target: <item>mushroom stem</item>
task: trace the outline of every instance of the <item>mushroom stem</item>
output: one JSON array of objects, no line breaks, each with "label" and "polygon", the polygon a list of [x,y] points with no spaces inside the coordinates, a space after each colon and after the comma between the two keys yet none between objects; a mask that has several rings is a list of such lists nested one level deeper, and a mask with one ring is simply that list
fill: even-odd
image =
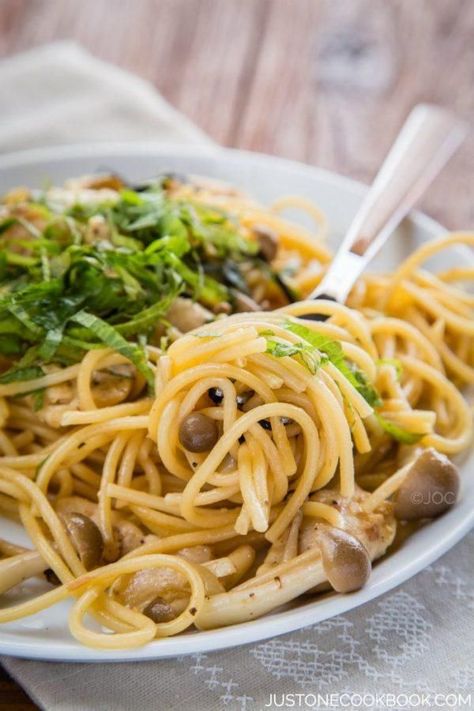
[{"label": "mushroom stem", "polygon": [[[306,541],[310,546],[296,557],[276,565],[269,571],[248,580],[228,592],[213,594],[205,600],[195,621],[196,626],[201,629],[209,629],[252,620],[288,602],[326,582],[329,578],[323,566],[329,562],[330,574],[339,589],[346,591],[352,590],[364,584],[370,571],[370,561],[375,560],[384,554],[393,539],[395,528],[391,508],[380,513],[357,515],[349,510],[345,512],[345,524],[347,531],[332,530],[333,546],[322,555],[320,531],[312,541]],[[337,564],[343,564],[345,578],[355,560],[357,571],[348,585],[346,580],[336,579],[332,569]],[[358,490],[358,508],[367,496],[362,490]],[[346,555],[348,550],[345,544],[345,553],[337,543],[350,544],[350,556]],[[332,500],[336,495],[329,491],[329,499]],[[319,528],[324,524],[317,524]]]},{"label": "mushroom stem", "polygon": [[198,303],[186,298],[178,297],[171,306],[165,318],[183,334],[197,328],[213,320],[213,314],[208,310]]},{"label": "mushroom stem", "polygon": [[399,469],[376,489],[368,497],[362,504],[362,508],[366,513],[371,513],[377,509],[380,505],[397,491],[405,479],[412,466],[412,462],[410,462]]},{"label": "mushroom stem", "polygon": [[219,579],[229,575],[232,575],[236,573],[237,569],[235,565],[229,557],[222,557],[203,563],[202,565],[213,573]]},{"label": "mushroom stem", "polygon": [[49,566],[43,559],[37,551],[26,551],[0,561],[0,594],[8,590],[18,584],[32,577],[40,574],[47,570]]},{"label": "mushroom stem", "polygon": [[325,577],[319,549],[313,549],[302,554],[291,561],[275,567],[271,572],[253,579],[229,592],[218,594],[206,599],[202,608],[199,613],[195,623],[199,629],[209,629],[252,620],[291,600],[324,581]]},{"label": "mushroom stem", "polygon": [[0,538],[0,556],[7,557],[19,554],[28,551],[28,548],[13,543],[4,539]]}]

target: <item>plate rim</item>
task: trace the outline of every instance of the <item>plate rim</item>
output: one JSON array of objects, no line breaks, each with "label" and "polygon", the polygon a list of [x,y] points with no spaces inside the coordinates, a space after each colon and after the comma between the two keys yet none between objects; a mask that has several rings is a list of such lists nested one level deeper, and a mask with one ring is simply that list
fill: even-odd
[{"label": "plate rim", "polygon": [[[378,565],[374,570],[374,581],[360,591],[347,595],[335,595],[306,603],[299,607],[227,627],[153,641],[144,647],[132,650],[103,651],[85,647],[72,638],[66,642],[56,641],[53,647],[45,647],[44,640],[32,641],[34,629],[26,640],[3,640],[0,632],[0,653],[12,657],[41,660],[86,663],[111,663],[154,660],[212,651],[263,641],[271,637],[308,627],[335,616],[352,610],[399,586],[434,562],[465,536],[474,525],[474,509],[466,511],[460,519],[457,515],[458,508],[454,508],[442,518],[452,519],[452,526],[440,542],[433,536],[429,537],[430,542],[421,554],[388,572],[380,581],[377,575]],[[47,161],[59,162],[92,157],[130,157],[144,155],[191,157],[227,157],[236,162],[270,164],[318,178],[335,188],[341,187],[359,197],[367,191],[367,185],[344,175],[306,163],[257,152],[204,144],[200,145],[166,144],[155,142],[124,142],[87,143],[30,148],[0,155],[0,171],[6,171],[10,168],[37,165]],[[409,221],[435,236],[447,230],[440,223],[422,212],[415,210],[409,214]],[[425,531],[435,526],[433,521]]]},{"label": "plate rim", "polygon": [[[367,183],[319,166],[306,162],[257,151],[221,146],[217,144],[199,144],[165,143],[158,141],[100,141],[96,142],[71,144],[71,143],[52,146],[40,146],[0,154],[0,170],[16,167],[24,163],[38,164],[46,160],[78,159],[93,156],[97,153],[113,157],[120,153],[131,155],[137,154],[146,155],[153,153],[172,156],[211,157],[225,154],[235,160],[240,160],[270,163],[302,172],[315,173],[321,178],[335,186],[343,185],[345,189],[359,196],[363,195],[369,187]],[[419,209],[414,209],[409,212],[408,220],[439,233],[449,230],[439,222]]]}]

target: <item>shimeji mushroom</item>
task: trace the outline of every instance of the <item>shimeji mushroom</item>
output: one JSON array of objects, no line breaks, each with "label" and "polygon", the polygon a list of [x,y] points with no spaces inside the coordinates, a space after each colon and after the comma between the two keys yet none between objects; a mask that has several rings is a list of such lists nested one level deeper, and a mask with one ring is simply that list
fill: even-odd
[{"label": "shimeji mushroom", "polygon": [[151,619],[153,622],[158,623],[167,622],[172,620],[177,616],[177,612],[172,605],[162,598],[158,596],[147,605],[143,610],[143,614]]},{"label": "shimeji mushroom", "polygon": [[194,453],[200,453],[208,451],[216,444],[219,436],[217,426],[214,420],[207,416],[201,413],[196,412],[188,415],[182,420],[179,430],[179,440],[182,446],[187,450]]},{"label": "shimeji mushroom", "polygon": [[265,261],[270,262],[274,260],[277,254],[278,248],[278,238],[276,234],[272,229],[265,225],[254,225],[252,231],[259,246],[260,254]]},{"label": "shimeji mushroom", "polygon": [[[84,566],[88,570],[98,566],[101,562],[104,546],[102,537],[96,524],[86,515],[75,512],[63,514],[62,519],[71,542]],[[45,573],[49,570],[49,565],[44,560],[38,551],[32,550],[21,550],[16,553],[0,560],[0,594],[20,583],[32,577]],[[2,546],[7,550],[13,550],[11,546]],[[52,580],[52,575],[46,575],[47,580]]]},{"label": "shimeji mushroom", "polygon": [[372,566],[367,550],[358,538],[336,527],[322,526],[320,532],[319,543],[324,571],[329,582],[336,592],[347,593],[362,588],[369,578]]},{"label": "shimeji mushroom", "polygon": [[236,289],[232,289],[231,293],[234,303],[234,308],[237,313],[256,312],[260,311],[261,307],[256,301],[246,294]]},{"label": "shimeji mushroom", "polygon": [[400,520],[410,521],[437,517],[453,506],[456,501],[459,490],[459,474],[457,468],[445,455],[437,452],[433,447],[422,451],[416,456],[395,496],[394,514]]},{"label": "shimeji mushroom", "polygon": [[[125,518],[119,511],[112,511],[112,519],[114,538],[114,550],[108,552],[114,560],[127,554],[145,542],[146,535],[139,526]],[[99,521],[98,508],[97,504],[79,496],[71,496],[60,499],[55,506],[57,513],[64,522],[73,514],[79,514],[91,520],[97,527]]]},{"label": "shimeji mushroom", "polygon": [[0,561],[0,595],[16,585],[21,583],[30,578],[45,572],[49,567],[37,551],[31,550],[26,550],[1,560]]},{"label": "shimeji mushroom", "polygon": [[212,313],[204,307],[198,303],[186,298],[178,297],[173,302],[166,315],[166,319],[176,328],[182,333],[186,333],[212,321],[214,317]]},{"label": "shimeji mushroom", "polygon": [[[155,622],[164,622],[175,618],[185,609],[189,598],[189,589],[184,576],[178,572],[169,568],[163,568],[140,570],[133,574],[120,589],[116,590],[122,603],[130,607],[141,611]],[[213,558],[211,548],[205,544],[178,550],[176,555],[184,558],[197,566],[203,579],[207,594],[214,595],[222,592],[245,574],[253,563],[256,552],[248,545],[241,546],[227,556],[220,558]]]},{"label": "shimeji mushroom", "polygon": [[252,620],[290,601],[329,580],[336,589],[346,592],[364,584],[370,571],[370,562],[382,556],[393,541],[396,528],[391,504],[385,502],[370,514],[361,510],[361,504],[370,495],[358,488],[352,500],[344,500],[337,491],[327,489],[316,494],[312,499],[335,506],[340,512],[344,526],[344,530],[329,526],[325,523],[309,522],[315,528],[312,540],[306,538],[306,549],[294,558],[276,565],[266,572],[241,584],[228,592],[212,595],[206,599],[196,618],[195,625],[201,629],[209,629]]},{"label": "shimeji mushroom", "polygon": [[86,570],[90,570],[98,566],[102,559],[104,551],[104,542],[102,536],[98,527],[90,517],[80,513],[73,512],[68,514],[63,514],[63,521],[68,533],[70,540]]},{"label": "shimeji mushroom", "polygon": [[[190,591],[185,576],[170,568],[162,567],[140,570],[133,574],[119,593],[121,602],[129,607],[139,610],[156,622],[168,621],[178,616],[187,606]],[[224,592],[225,588],[219,581],[216,575],[204,564],[193,562],[201,574],[207,594],[212,595]],[[235,566],[232,566],[231,572],[235,571]],[[190,560],[189,555],[183,556]]]}]

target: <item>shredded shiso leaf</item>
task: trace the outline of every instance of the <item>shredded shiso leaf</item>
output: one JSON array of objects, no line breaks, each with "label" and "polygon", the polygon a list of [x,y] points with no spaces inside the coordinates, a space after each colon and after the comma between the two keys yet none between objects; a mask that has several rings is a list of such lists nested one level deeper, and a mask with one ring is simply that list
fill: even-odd
[{"label": "shredded shiso leaf", "polygon": [[232,288],[248,291],[241,265],[250,261],[278,285],[277,275],[259,256],[257,243],[246,236],[233,216],[216,207],[169,195],[161,179],[141,190],[122,189],[114,199],[84,202],[65,207],[48,191],[22,204],[22,210],[4,204],[0,221],[0,360],[9,366],[0,382],[27,379],[33,368],[50,363],[66,364],[80,360],[88,350],[107,345],[124,354],[151,383],[151,377],[142,348],[136,342],[159,343],[164,331],[156,328],[161,323],[166,324],[166,314],[177,295],[196,300],[212,310],[224,302],[233,303]]},{"label": "shredded shiso leaf", "polygon": [[[294,343],[287,343],[276,340],[271,332],[265,333],[267,344],[267,353],[275,357],[293,357],[308,369],[312,374],[316,373],[319,366],[329,361],[337,368],[357,391],[375,410],[375,415],[379,424],[388,435],[400,443],[407,444],[414,444],[424,437],[424,433],[413,433],[387,419],[376,411],[382,404],[382,400],[376,389],[369,381],[364,373],[352,363],[346,359],[341,343],[303,325],[289,320],[285,325],[286,330],[302,338],[302,342]],[[400,362],[395,359],[382,361],[396,367],[399,379],[402,372]]]}]

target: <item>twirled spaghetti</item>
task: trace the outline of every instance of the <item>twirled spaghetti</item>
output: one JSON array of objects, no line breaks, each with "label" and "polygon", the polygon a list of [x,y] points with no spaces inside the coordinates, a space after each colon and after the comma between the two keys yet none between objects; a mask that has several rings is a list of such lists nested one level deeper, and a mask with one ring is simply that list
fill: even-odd
[{"label": "twirled spaghetti", "polygon": [[[74,600],[69,622],[72,634],[84,644],[103,649],[132,648],[194,626],[200,629],[246,621],[327,585],[343,593],[364,585],[372,562],[386,553],[396,536],[397,520],[419,520],[438,515],[454,502],[458,484],[455,466],[447,459],[468,449],[472,435],[472,412],[457,386],[474,382],[473,298],[463,285],[474,276],[473,268],[453,269],[435,276],[420,268],[437,251],[456,245],[474,246],[474,235],[451,234],[418,250],[391,275],[365,277],[353,290],[348,307],[325,300],[296,302],[273,309],[217,316],[184,335],[171,326],[170,342],[162,343],[163,328],[142,347],[140,358],[118,339],[116,349],[95,343],[75,362],[52,361],[29,378],[4,377],[0,385],[0,511],[19,519],[34,545],[33,552],[0,540],[0,592],[44,571],[55,586],[29,601],[0,610],[0,623],[30,615],[69,597]],[[234,192],[201,185],[200,189],[175,181],[167,187],[172,200],[195,199],[227,211],[246,237],[265,227],[275,232],[278,248],[270,261],[277,272],[291,260],[299,262],[289,286],[304,293],[320,280],[329,256],[306,232]],[[243,269],[256,304],[269,299],[268,287],[250,274],[255,266]],[[428,487],[442,498],[421,509],[410,495],[409,487]],[[84,343],[92,320],[74,315],[82,330],[67,331],[69,340]],[[15,308],[10,312],[27,325],[25,313]]]}]

